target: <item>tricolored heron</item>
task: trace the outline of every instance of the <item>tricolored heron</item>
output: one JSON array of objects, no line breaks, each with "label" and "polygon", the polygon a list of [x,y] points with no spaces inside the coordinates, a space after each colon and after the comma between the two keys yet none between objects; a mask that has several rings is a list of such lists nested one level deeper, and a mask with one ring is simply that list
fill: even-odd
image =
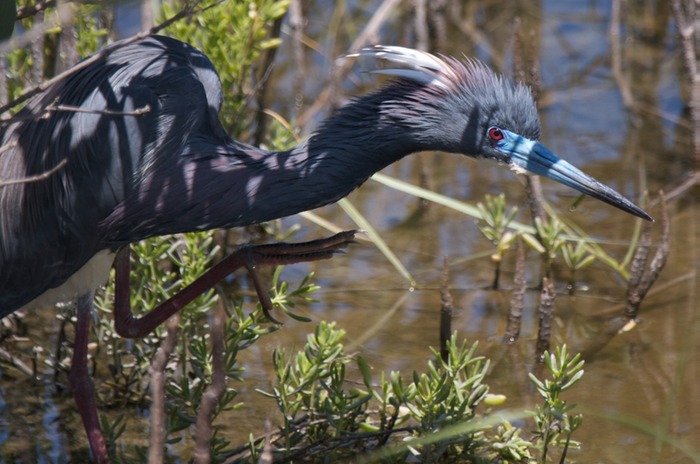
[{"label": "tricolored heron", "polygon": [[[437,56],[405,48],[379,46],[363,49],[358,55],[382,59],[395,66],[375,71],[395,76],[395,81],[340,108],[307,140],[289,151],[271,152],[236,141],[225,133],[218,116],[223,94],[217,72],[207,57],[190,45],[165,37],[152,36],[122,47],[64,79],[30,102],[1,132],[0,183],[0,317],[43,302],[78,298],[75,352],[69,380],[97,462],[109,460],[98,422],[93,387],[86,366],[86,349],[94,289],[105,282],[116,253],[134,242],[153,236],[199,230],[245,226],[290,215],[334,202],[350,193],[374,173],[409,154],[432,149],[496,161],[516,171],[528,171],[547,177],[645,219],[652,219],[642,209],[559,158],[539,143],[540,122],[528,87],[506,81],[475,60]],[[199,293],[236,268],[269,263],[289,263],[327,258],[353,239],[352,232],[313,242],[246,248],[225,259],[194,285],[139,320],[132,317],[124,287],[117,291],[115,323],[118,333],[131,338],[145,335]],[[128,253],[121,252],[116,262],[118,282],[128,279]],[[264,300],[268,297],[253,273],[259,295]],[[16,181],[38,175],[31,181]]]}]

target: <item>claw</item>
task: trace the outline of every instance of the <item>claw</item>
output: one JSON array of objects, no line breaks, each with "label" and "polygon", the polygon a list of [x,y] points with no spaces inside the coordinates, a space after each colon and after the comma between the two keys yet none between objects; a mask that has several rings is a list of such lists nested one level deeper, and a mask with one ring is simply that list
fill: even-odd
[{"label": "claw", "polygon": [[256,261],[254,257],[256,252],[255,247],[250,247],[247,254],[245,267],[251,277],[262,308],[263,313],[268,320],[273,323],[279,325],[283,324],[271,315],[271,311],[275,308],[272,302],[268,291],[263,284],[256,268]]},{"label": "claw", "polygon": [[355,239],[356,230],[351,230],[338,233],[330,237],[299,243],[279,243],[263,245],[253,245],[242,248],[237,252],[246,252],[246,257],[244,266],[252,278],[255,289],[262,307],[263,314],[272,323],[280,325],[283,324],[272,316],[273,305],[268,291],[265,287],[256,269],[260,265],[281,265],[315,261],[330,258],[339,253],[344,253],[343,249],[351,244],[356,243]]}]

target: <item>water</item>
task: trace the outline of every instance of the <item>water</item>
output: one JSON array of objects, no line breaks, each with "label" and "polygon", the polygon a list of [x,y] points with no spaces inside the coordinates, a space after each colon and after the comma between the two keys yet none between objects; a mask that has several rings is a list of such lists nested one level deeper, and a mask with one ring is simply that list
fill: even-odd
[{"label": "water", "polygon": [[[478,43],[453,21],[448,26],[444,53],[474,55],[509,74],[512,48],[510,26],[516,14],[522,18],[525,30],[533,32],[542,71],[542,142],[556,153],[622,193],[634,197],[645,187],[652,193],[677,186],[692,167],[691,135],[684,105],[687,93],[672,16],[666,0],[629,3],[623,17],[622,70],[636,107],[627,111],[611,67],[611,49],[607,34],[612,10],[608,2],[549,1],[516,3],[495,1],[470,2],[464,9],[483,41]],[[444,255],[450,259],[450,287],[457,311],[452,327],[469,340],[480,340],[481,353],[493,359],[488,381],[494,392],[508,395],[507,407],[532,409],[537,400],[526,376],[534,367],[537,290],[527,292],[521,339],[512,347],[502,345],[510,293],[485,290],[493,277],[489,243],[481,237],[472,219],[436,205],[422,206],[416,199],[371,181],[350,196],[350,201],[370,220],[420,285],[415,292],[374,247],[362,243],[330,261],[287,267],[284,277],[293,282],[314,270],[323,289],[315,295],[320,302],[301,309],[311,319],[335,321],[348,332],[349,351],[360,351],[376,372],[398,370],[406,375],[425,368],[430,346],[438,347],[439,279]],[[620,313],[625,284],[602,264],[595,264],[575,276],[582,290],[574,296],[558,295],[553,344],[564,343],[585,355],[586,371],[583,382],[571,393],[585,422],[576,436],[584,448],[572,456],[579,462],[694,462],[684,447],[690,448],[696,460],[700,454],[700,373],[693,358],[700,348],[698,277],[700,241],[696,190],[671,202],[671,253],[665,270],[641,308],[640,323],[632,332],[612,336],[606,329],[608,319]],[[28,381],[3,375],[0,384],[0,462],[76,462],[86,457],[82,427],[69,398],[48,392]],[[426,153],[406,159],[386,169],[384,173],[418,184],[423,171],[429,176],[431,189],[471,203],[483,200],[483,195],[505,192],[510,203],[521,207],[520,220],[528,221],[521,186],[512,173],[497,166],[448,154]],[[254,392],[256,388],[270,389],[272,349],[301,347],[313,325],[285,319],[285,327],[240,355],[247,370],[245,382],[234,384],[246,406],[225,419],[234,442],[244,442],[250,432],[261,435],[265,418],[275,418],[275,404]],[[284,115],[308,109],[327,81],[330,59],[347,48],[347,40],[333,38],[327,29],[332,12],[321,1],[309,4],[307,34],[318,42],[319,53],[308,51],[309,58],[301,95],[293,94],[291,50],[287,37],[278,55],[270,107]],[[604,244],[606,251],[621,260],[636,224],[632,217],[589,198],[567,216]],[[26,346],[42,342],[44,350],[53,350],[58,325],[51,314],[43,313],[32,327]],[[396,14],[381,31],[381,43],[400,43],[411,35],[409,14]],[[561,211],[566,211],[576,195],[556,183],[543,181],[547,199]],[[372,14],[374,2],[349,2],[346,21],[359,31]],[[142,413],[131,409],[108,412],[127,414],[130,440],[144,444]],[[354,71],[342,85],[350,95],[377,81]],[[355,227],[337,206],[329,206],[317,212],[345,229]],[[284,225],[302,224],[301,240],[326,234],[300,217],[285,219]],[[538,284],[538,258],[528,253],[528,285]],[[512,256],[503,263],[502,285],[510,286],[513,267]],[[316,122],[324,114],[314,114],[309,119]],[[649,212],[660,218],[658,207]]]}]

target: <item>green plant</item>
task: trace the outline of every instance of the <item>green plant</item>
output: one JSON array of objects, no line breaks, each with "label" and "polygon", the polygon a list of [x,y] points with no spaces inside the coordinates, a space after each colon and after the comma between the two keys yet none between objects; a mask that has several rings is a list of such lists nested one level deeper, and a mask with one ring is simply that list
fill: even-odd
[{"label": "green plant", "polygon": [[[64,65],[71,65],[75,63],[64,62],[68,57],[59,56],[59,37],[62,32],[73,35],[75,39],[76,58],[83,58],[93,53],[104,44],[108,31],[99,17],[102,6],[83,3],[68,3],[65,7],[70,9],[74,22],[61,24],[61,19],[57,9],[53,7],[46,8],[43,21],[39,24],[44,28],[45,34],[41,40],[34,41],[27,46],[15,48],[4,55],[6,66],[3,71],[6,75],[6,87],[8,100],[13,100],[29,88],[40,83],[55,67],[54,63],[61,60]],[[30,30],[35,27],[36,20],[34,16],[29,16],[19,22],[24,30]],[[24,105],[17,105],[11,109],[12,115],[19,111]],[[30,2],[21,2],[17,0],[17,8]]]},{"label": "green plant", "polygon": [[260,392],[265,395],[274,398],[284,418],[282,449],[289,453],[303,442],[318,444],[358,430],[366,404],[371,395],[344,390],[346,366],[350,361],[350,357],[343,354],[343,346],[341,342],[346,332],[336,328],[334,323],[322,322],[308,338],[305,347],[295,355],[282,350],[275,351],[273,358],[274,369],[279,383],[271,393]]},{"label": "green plant", "polygon": [[592,264],[595,260],[595,256],[586,249],[584,241],[578,241],[575,246],[567,241],[564,245],[561,250],[563,258],[570,272],[568,288],[573,293],[575,289],[575,278],[576,272]]},{"label": "green plant", "polygon": [[530,450],[532,443],[520,437],[523,429],[513,426],[509,421],[505,421],[496,428],[496,432],[489,440],[492,453],[492,461],[499,462],[527,463],[532,462],[532,457]]},{"label": "green plant", "polygon": [[[485,380],[490,364],[486,358],[477,355],[477,344],[460,343],[455,333],[448,342],[449,360],[445,361],[431,348],[432,357],[424,373],[414,372],[408,382],[399,372],[381,373],[377,384],[373,383],[371,369],[361,355],[355,358],[364,389],[346,376],[354,358],[344,353],[342,341],[346,333],[333,323],[321,322],[308,338],[305,347],[295,354],[284,350],[276,351],[273,358],[277,382],[271,393],[260,392],[274,400],[285,421],[278,432],[264,439],[274,452],[289,460],[299,459],[305,462],[319,462],[347,460],[357,456],[358,451],[369,452],[360,462],[404,462],[408,459],[424,462],[530,462],[532,444],[521,437],[523,430],[512,425],[507,418],[525,417],[506,413],[490,416],[476,413],[480,404],[493,405],[502,403],[503,398],[490,394]],[[248,457],[240,457],[237,462],[245,461],[262,453],[262,440],[252,439],[247,447]]]},{"label": "green plant", "polygon": [[[219,248],[213,244],[213,232],[160,237],[132,245],[132,271],[130,275],[130,306],[136,315],[146,314],[200,276],[213,264]],[[165,330],[162,326],[138,343],[130,343],[115,333],[111,315],[114,298],[114,282],[112,278],[103,293],[96,298],[96,307],[100,313],[110,315],[100,319],[95,329],[101,342],[100,346],[105,350],[111,361],[109,365],[110,378],[100,390],[101,400],[109,404],[143,403],[147,398],[148,372],[151,361],[164,336]],[[180,312],[182,334],[176,355],[188,359],[190,343],[200,338],[199,332],[204,318],[217,301],[216,293],[211,290],[196,298]]]},{"label": "green plant", "polygon": [[[476,408],[490,390],[484,382],[490,363],[485,357],[475,355],[479,343],[475,343],[468,347],[466,340],[459,346],[456,333],[454,333],[447,346],[449,354],[447,360],[443,360],[439,353],[431,348],[436,362],[428,361],[428,372],[420,375],[414,372],[413,379],[415,394],[410,402],[406,402],[406,407],[411,411],[413,418],[420,422],[418,433],[423,434],[442,429],[456,423],[473,419]],[[474,455],[476,447],[480,445],[479,437],[471,434],[457,434],[445,443],[440,443],[417,450],[413,448],[412,452],[430,461],[450,455]],[[452,444],[451,450],[446,444]]]},{"label": "green plant", "polygon": [[[250,112],[245,111],[255,87],[253,75],[254,64],[263,51],[278,45],[279,39],[269,36],[270,25],[284,14],[289,1],[258,1],[227,0],[211,4],[195,17],[172,24],[166,32],[203,50],[217,65],[225,95],[221,116],[227,128],[237,137],[253,122]],[[210,344],[209,321],[212,309],[219,299],[213,289],[197,298],[179,313],[179,325],[175,347],[169,355],[166,371],[166,439],[171,445],[186,439],[192,431],[203,396],[212,383],[213,367]],[[133,245],[130,304],[137,315],[148,312],[204,273],[221,255],[221,240],[212,231],[156,238]],[[110,380],[100,388],[100,398],[108,403],[148,403],[149,367],[165,337],[166,329],[161,326],[152,334],[137,343],[129,343],[115,335],[110,317],[101,319],[97,327],[101,345],[109,357]],[[228,313],[224,328],[224,374],[227,379],[240,380],[243,370],[237,363],[237,353],[255,343],[262,336],[277,329],[265,324],[260,307],[246,315],[242,301],[225,301]],[[274,275],[273,302],[290,315],[295,303],[316,289],[307,276],[298,288],[290,290],[285,282],[278,282],[279,270]],[[238,408],[237,393],[227,382],[213,414],[213,422],[221,411]],[[230,452],[230,444],[220,436],[220,424],[212,426],[211,457],[215,461]],[[111,283],[96,305],[101,313],[110,313],[114,289]],[[162,2],[162,16],[170,17],[191,1]],[[289,136],[278,133],[269,142],[279,148],[289,143]],[[113,449],[123,425],[118,428],[111,427],[107,436]],[[95,34],[84,34],[79,43],[89,46],[95,39]],[[147,450],[137,448],[136,453],[144,458]],[[94,16],[89,16],[84,22],[87,27]],[[84,27],[81,22],[76,29],[81,31]]]},{"label": "green plant", "polygon": [[568,404],[560,395],[575,385],[584,375],[584,362],[578,353],[570,358],[566,344],[556,349],[555,353],[545,352],[544,361],[546,367],[553,379],[541,381],[533,374],[529,373],[530,380],[544,400],[544,404],[537,406],[534,417],[536,428],[534,433],[541,455],[541,462],[546,462],[551,446],[554,445],[562,448],[560,461],[564,463],[569,447],[579,447],[579,443],[571,440],[572,433],[581,426],[583,419],[581,414],[573,415],[569,413],[575,408],[575,404]]},{"label": "green plant", "polygon": [[[177,342],[168,362],[166,387],[167,397],[166,438],[171,445],[183,441],[192,430],[204,394],[211,383],[213,374],[212,354],[209,345],[209,322],[210,312],[219,299],[215,292],[209,291],[181,310]],[[132,307],[139,313],[148,311],[207,270],[219,249],[211,243],[213,232],[203,234],[187,234],[144,241],[134,246],[132,259],[135,265],[131,275],[132,291],[130,295]],[[104,348],[112,361],[110,365],[111,380],[105,383],[100,391],[102,400],[111,403],[147,403],[150,364],[165,336],[165,327],[160,327],[152,334],[137,343],[128,343],[114,332],[111,317],[100,318],[98,330]],[[233,381],[242,381],[243,369],[238,363],[238,354],[253,345],[260,337],[275,331],[278,327],[267,324],[259,303],[251,313],[246,313],[242,300],[229,300],[224,331],[224,375]],[[274,275],[273,304],[293,308],[300,300],[308,301],[310,293],[317,289],[308,276],[298,287],[293,288],[278,279],[279,268]],[[236,391],[229,382],[214,412],[214,420],[222,411],[240,408]],[[217,460],[231,452],[231,444],[220,436],[221,423],[213,426],[212,459]],[[97,299],[97,307],[101,313],[110,312],[114,288],[111,282],[104,295]],[[124,427],[123,420],[112,426],[103,421],[107,437],[113,448]],[[200,246],[211,250],[210,254],[202,254]],[[136,453],[146,456],[146,450],[136,448]]]},{"label": "green plant", "polygon": [[291,310],[296,306],[296,301],[313,302],[317,301],[307,295],[321,288],[312,282],[314,276],[313,272],[304,277],[301,283],[299,283],[296,289],[290,291],[288,283],[284,281],[280,281],[280,276],[283,266],[278,266],[273,273],[272,284],[272,293],[271,300],[274,305],[283,311],[292,318],[302,322],[310,322],[310,319],[295,313]]},{"label": "green plant", "polygon": [[[231,0],[223,0],[215,6],[185,21],[178,21],[166,30],[169,35],[194,45],[205,53],[215,64],[221,80],[223,92],[225,96],[220,114],[224,126],[230,133],[240,137],[249,128],[251,121],[248,100],[255,91],[256,80],[253,75],[254,66],[263,51],[279,46],[282,40],[278,37],[269,37],[270,26],[285,14],[290,0],[257,0],[253,1]],[[162,14],[164,18],[171,17],[186,4],[188,0],[175,0],[162,3]]]},{"label": "green plant", "polygon": [[[197,415],[204,395],[212,380],[213,373],[212,354],[208,344],[208,338],[203,333],[185,339],[179,346],[187,351],[180,356],[178,365],[182,370],[181,375],[171,375],[167,387],[167,432],[168,442],[172,444],[181,441],[183,437],[182,431],[188,430],[193,433],[192,426],[196,423]],[[254,312],[246,314],[241,301],[233,301],[232,311],[227,314],[224,331],[224,373],[226,378],[239,382],[243,380],[244,368],[238,364],[238,354],[253,345],[260,337],[275,331],[276,327],[263,324],[265,318],[259,306]],[[211,459],[216,462],[221,461],[231,450],[231,443],[222,437],[221,433],[226,424],[214,423],[211,444]],[[237,401],[237,392],[228,381],[215,409],[213,420],[222,412],[238,409],[243,405]]]},{"label": "green plant", "polygon": [[542,254],[545,268],[545,275],[548,276],[552,273],[552,266],[553,262],[566,242],[564,235],[563,237],[564,226],[557,216],[550,216],[549,220],[545,221],[539,218],[535,218],[535,224],[539,240],[544,250]]},{"label": "green plant", "polygon": [[495,266],[495,273],[492,288],[496,290],[499,286],[500,268],[505,253],[510,247],[517,235],[509,229],[509,225],[513,220],[518,210],[517,207],[513,207],[509,210],[506,210],[506,204],[505,195],[502,193],[495,197],[488,195],[485,196],[485,204],[480,202],[476,205],[482,217],[476,221],[477,226],[482,234],[495,246],[495,252],[491,255],[491,259]]},{"label": "green plant", "polygon": [[108,31],[99,17],[102,7],[96,4],[81,3],[70,5],[74,8],[75,20],[73,31],[76,41],[75,46],[77,54],[80,58],[84,58],[95,52],[103,45],[108,36]]}]

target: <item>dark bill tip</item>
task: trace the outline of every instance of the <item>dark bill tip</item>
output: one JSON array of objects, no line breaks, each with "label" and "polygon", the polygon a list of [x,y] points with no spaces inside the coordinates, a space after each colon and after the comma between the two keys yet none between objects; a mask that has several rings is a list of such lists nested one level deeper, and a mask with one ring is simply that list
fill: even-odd
[{"label": "dark bill tip", "polygon": [[653,222],[653,218],[644,210],[614,190],[581,171],[569,163],[559,158],[540,143],[520,138],[519,143],[510,150],[512,161],[515,165],[528,171],[551,179],[585,194],[645,220]]}]

